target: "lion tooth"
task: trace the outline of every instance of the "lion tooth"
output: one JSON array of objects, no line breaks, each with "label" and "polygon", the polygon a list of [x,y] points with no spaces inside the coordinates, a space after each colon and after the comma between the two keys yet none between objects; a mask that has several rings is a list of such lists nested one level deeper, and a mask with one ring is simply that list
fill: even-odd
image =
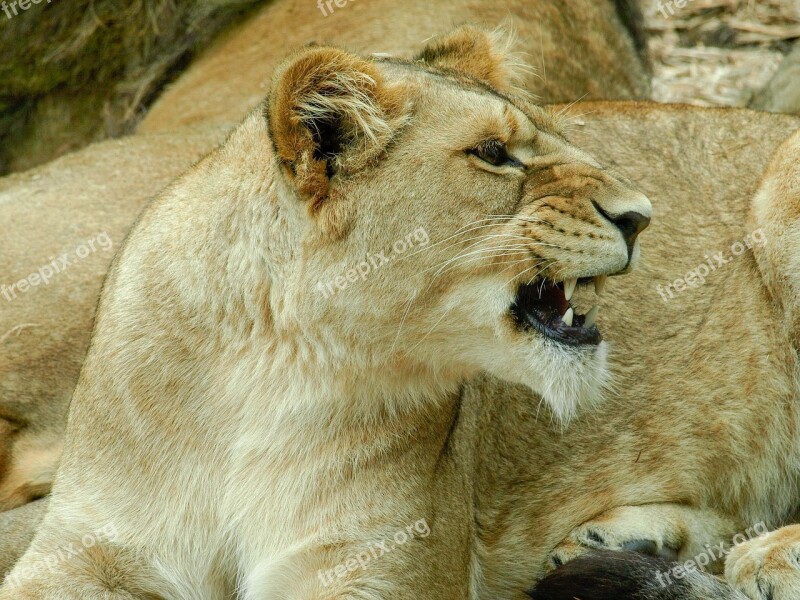
[{"label": "lion tooth", "polygon": [[595,276],[594,281],[595,287],[595,291],[598,296],[602,295],[605,285],[607,279],[607,275]]},{"label": "lion tooth", "polygon": [[573,320],[574,312],[572,308],[568,308],[568,309],[564,315],[563,314],[562,320],[566,325],[571,327],[573,322]]},{"label": "lion tooth", "polygon": [[592,327],[595,323],[599,312],[599,305],[594,305],[591,309],[586,315],[584,323],[584,328],[588,328]]},{"label": "lion tooth", "polygon": [[567,302],[570,300],[573,294],[577,284],[577,278],[571,278],[573,279],[568,279],[564,281],[564,291]]}]

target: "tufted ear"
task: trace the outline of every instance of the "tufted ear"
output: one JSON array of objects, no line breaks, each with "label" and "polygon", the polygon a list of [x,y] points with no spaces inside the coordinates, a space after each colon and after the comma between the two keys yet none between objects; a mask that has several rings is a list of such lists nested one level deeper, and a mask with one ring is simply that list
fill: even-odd
[{"label": "tufted ear", "polygon": [[508,91],[521,84],[524,79],[533,69],[519,58],[518,54],[513,51],[515,40],[513,33],[508,29],[500,28],[493,31],[486,31],[471,25],[464,25],[449,34],[433,38],[416,58],[435,67],[461,72],[477,79],[501,91]]},{"label": "tufted ear", "polygon": [[311,198],[313,207],[317,207],[328,196],[331,179],[337,174],[348,174],[364,168],[377,159],[406,120],[405,94],[400,86],[387,83],[375,63],[335,48],[310,46],[285,62],[276,72],[267,106],[267,112],[270,134],[279,159],[299,192]]}]

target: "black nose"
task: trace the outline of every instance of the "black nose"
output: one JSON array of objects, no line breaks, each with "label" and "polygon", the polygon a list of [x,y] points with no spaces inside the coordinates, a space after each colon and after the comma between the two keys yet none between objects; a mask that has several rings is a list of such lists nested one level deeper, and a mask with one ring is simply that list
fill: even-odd
[{"label": "black nose", "polygon": [[621,232],[630,252],[632,249],[637,237],[650,223],[650,217],[634,211],[630,211],[617,215],[612,215],[603,210],[597,203],[594,203],[596,208],[604,217],[615,225]]},{"label": "black nose", "polygon": [[641,214],[637,212],[630,211],[617,216],[610,217],[610,219],[618,228],[621,231],[626,243],[629,247],[633,245],[637,237],[650,223],[650,217]]}]

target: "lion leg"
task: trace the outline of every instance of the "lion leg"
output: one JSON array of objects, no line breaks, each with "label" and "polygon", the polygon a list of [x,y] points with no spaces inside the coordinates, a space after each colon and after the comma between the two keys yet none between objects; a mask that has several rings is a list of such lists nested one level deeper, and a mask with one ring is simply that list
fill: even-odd
[{"label": "lion leg", "polygon": [[[7,511],[49,494],[61,456],[63,432],[31,432],[25,430],[16,433],[7,440],[8,449],[0,477],[0,511]],[[0,418],[0,438],[5,421]]]},{"label": "lion leg", "polygon": [[664,503],[638,506],[624,506],[613,509],[577,527],[551,554],[548,566],[550,570],[594,550],[633,551],[660,557],[672,561],[682,561],[702,557],[703,567],[712,571],[721,571],[727,543],[740,528],[732,519],[714,511],[676,504]]},{"label": "lion leg", "polygon": [[786,324],[790,330],[795,347],[800,341],[800,132],[796,132],[777,150],[766,170],[752,205],[750,244],[766,287],[782,309]]}]

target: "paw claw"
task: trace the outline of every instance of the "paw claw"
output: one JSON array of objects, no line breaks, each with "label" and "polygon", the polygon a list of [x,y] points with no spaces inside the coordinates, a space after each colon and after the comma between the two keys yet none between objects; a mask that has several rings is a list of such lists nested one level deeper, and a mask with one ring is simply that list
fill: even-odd
[{"label": "paw claw", "polygon": [[592,541],[599,545],[604,546],[606,545],[605,539],[598,532],[591,529],[587,531],[587,538]]},{"label": "paw claw", "polygon": [[670,510],[660,505],[650,507],[646,506],[618,507],[576,527],[565,540],[555,550],[561,560],[561,564],[568,562],[592,549],[603,550],[628,551],[662,558],[672,561],[677,561],[686,541],[685,532],[688,528],[683,520],[674,516],[672,512],[685,510],[680,507]]},{"label": "paw claw", "polygon": [[550,572],[582,555],[587,553],[588,549],[584,546],[575,543],[571,541],[565,541],[550,554],[547,563],[546,571]]}]

